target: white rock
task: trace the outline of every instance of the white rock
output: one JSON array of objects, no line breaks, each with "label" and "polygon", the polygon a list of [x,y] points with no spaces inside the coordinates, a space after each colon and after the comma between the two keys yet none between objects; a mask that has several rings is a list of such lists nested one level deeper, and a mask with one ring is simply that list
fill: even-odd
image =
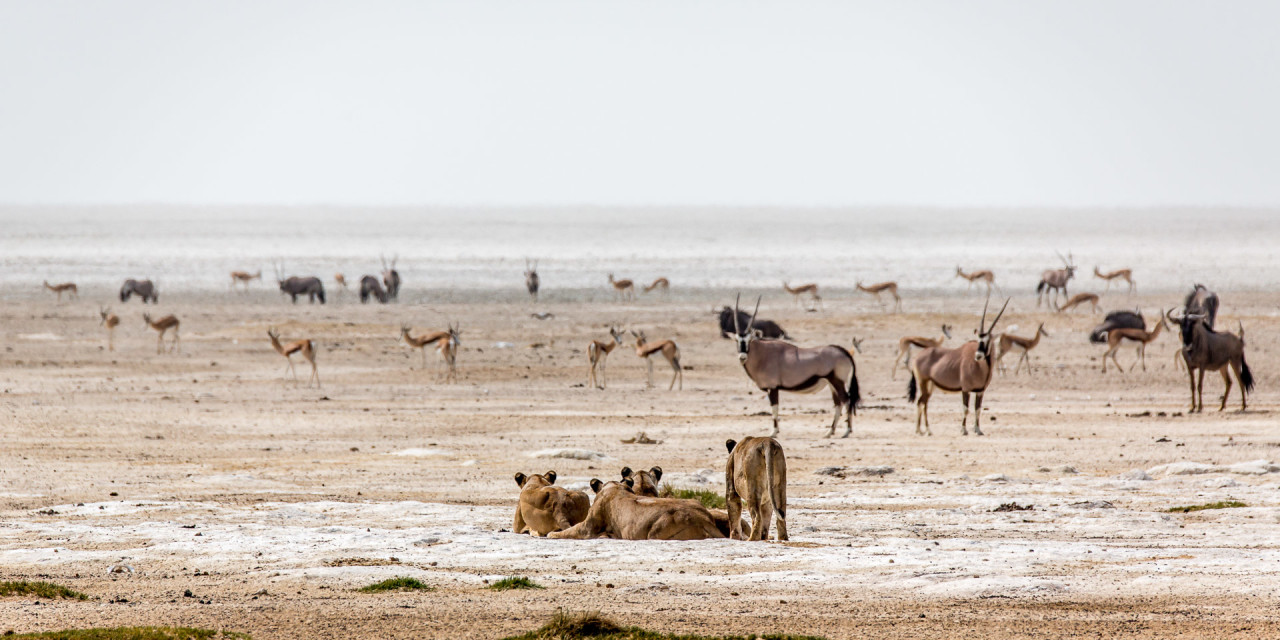
[{"label": "white rock", "polygon": [[1154,479],[1143,469],[1132,469],[1132,470],[1119,474],[1117,477],[1122,480],[1150,481]]},{"label": "white rock", "polygon": [[598,460],[608,458],[605,454],[593,451],[582,449],[565,449],[544,449],[530,453],[528,456],[534,458],[553,458],[583,460]]},{"label": "white rock", "polygon": [[1218,466],[1203,463],[1191,462],[1176,462],[1163,465],[1159,465],[1147,470],[1147,473],[1152,476],[1185,475],[1212,473],[1219,471]]},{"label": "white rock", "polygon": [[1009,482],[1010,479],[1004,474],[990,474],[982,478],[982,482]]},{"label": "white rock", "polygon": [[1261,475],[1280,471],[1280,465],[1276,465],[1265,459],[1261,459],[1252,461],[1239,463],[1226,467],[1232,473],[1248,475]]},{"label": "white rock", "polygon": [[418,457],[447,456],[454,452],[446,449],[434,448],[412,448],[391,452],[387,455]]}]

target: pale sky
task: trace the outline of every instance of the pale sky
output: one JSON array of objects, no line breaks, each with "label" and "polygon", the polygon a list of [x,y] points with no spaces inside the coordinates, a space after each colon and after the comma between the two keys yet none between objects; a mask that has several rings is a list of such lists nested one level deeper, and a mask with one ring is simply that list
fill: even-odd
[{"label": "pale sky", "polygon": [[262,2],[1,0],[0,5],[0,203],[454,205],[1093,206],[1277,206],[1280,200],[1280,2],[1090,1],[648,1]]}]

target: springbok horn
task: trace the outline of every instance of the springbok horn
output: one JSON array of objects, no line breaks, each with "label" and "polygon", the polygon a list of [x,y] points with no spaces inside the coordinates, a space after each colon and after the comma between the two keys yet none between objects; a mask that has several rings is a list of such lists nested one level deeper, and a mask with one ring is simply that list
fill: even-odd
[{"label": "springbok horn", "polygon": [[986,332],[989,333],[993,330],[996,325],[1007,307],[1010,299],[1007,298],[999,313],[988,328]]},{"label": "springbok horn", "polygon": [[758,296],[757,302],[749,323],[747,330],[748,335],[752,330],[755,322],[762,296]]},{"label": "springbok horn", "polygon": [[735,336],[741,336],[742,334],[740,324],[738,317],[740,300],[740,292],[739,292],[735,301],[733,318],[734,320]]}]

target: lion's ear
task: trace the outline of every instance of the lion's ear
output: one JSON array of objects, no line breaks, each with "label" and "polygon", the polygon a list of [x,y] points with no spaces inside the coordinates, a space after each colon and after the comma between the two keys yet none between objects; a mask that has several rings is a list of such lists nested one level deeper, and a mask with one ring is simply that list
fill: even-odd
[{"label": "lion's ear", "polygon": [[545,472],[544,477],[549,484],[554,484],[557,478],[557,473],[553,470]]},{"label": "lion's ear", "polygon": [[629,488],[634,488],[634,479],[632,478],[628,478],[623,481],[623,483]]},{"label": "lion's ear", "polygon": [[731,438],[726,441],[726,445],[728,452],[732,453],[732,452],[736,446],[737,442]]},{"label": "lion's ear", "polygon": [[660,466],[655,466],[650,469],[650,472],[653,476],[655,482],[659,481],[663,472]]},{"label": "lion's ear", "polygon": [[589,483],[590,486],[595,493],[599,493],[599,492],[604,484],[600,479],[592,478]]},{"label": "lion's ear", "polygon": [[621,479],[625,479],[629,477],[633,474],[633,470],[629,467],[623,467],[621,471]]},{"label": "lion's ear", "polygon": [[518,486],[522,487],[528,477],[523,473],[516,473],[514,478]]}]

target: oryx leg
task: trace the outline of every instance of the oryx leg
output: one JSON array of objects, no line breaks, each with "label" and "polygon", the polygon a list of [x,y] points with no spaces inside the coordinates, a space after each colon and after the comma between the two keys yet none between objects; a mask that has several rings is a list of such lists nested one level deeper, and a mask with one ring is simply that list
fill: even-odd
[{"label": "oryx leg", "polygon": [[[847,404],[848,398],[847,394],[841,389],[838,376],[832,375],[827,381],[832,390],[832,395],[834,407],[834,419],[830,426],[829,433],[824,437],[828,438],[833,437],[837,426],[841,417],[843,407]],[[847,437],[847,432],[844,437]]]},{"label": "oryx leg", "polygon": [[980,436],[984,435],[980,429],[980,418],[984,393],[984,391],[975,392],[974,404],[975,416],[975,427],[974,431],[975,435]]},{"label": "oryx leg", "polygon": [[[932,390],[932,382],[917,376],[919,384],[917,403],[917,420],[916,431],[917,435],[932,435],[931,430],[929,426],[927,413],[928,409],[928,403]],[[921,422],[923,419],[924,431],[921,431]]]},{"label": "oryx leg", "polygon": [[770,437],[776,437],[779,432],[779,390],[776,388],[768,390],[768,397],[771,407],[773,426],[773,430]]},{"label": "oryx leg", "polygon": [[961,394],[962,402],[964,406],[964,411],[962,419],[962,435],[968,435],[967,428],[967,418],[969,414],[970,394],[968,391],[962,391]]},{"label": "oryx leg", "polygon": [[1232,386],[1232,382],[1228,371],[1228,367],[1224,366],[1219,370],[1222,376],[1224,383],[1224,391],[1221,400],[1219,411],[1225,410],[1225,406]]}]

